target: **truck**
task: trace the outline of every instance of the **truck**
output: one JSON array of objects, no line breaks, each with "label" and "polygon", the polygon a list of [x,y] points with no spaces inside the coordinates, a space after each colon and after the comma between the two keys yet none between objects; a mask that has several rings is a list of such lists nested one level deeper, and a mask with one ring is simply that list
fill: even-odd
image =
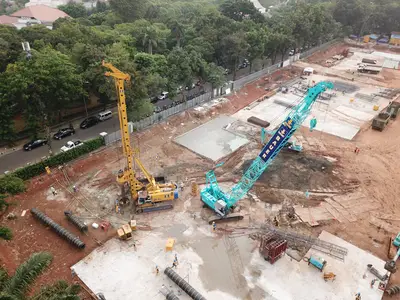
[{"label": "truck", "polygon": [[60,148],[61,152],[66,152],[70,150],[80,146],[84,144],[80,141],[78,140],[76,141],[69,141],[62,147]]},{"label": "truck", "polygon": [[376,130],[383,131],[383,130],[387,125],[391,117],[390,113],[389,113],[385,111],[378,114],[379,115],[375,117],[372,122],[372,128]]},{"label": "truck", "polygon": [[360,64],[357,69],[359,73],[377,74],[382,70],[382,68],[378,66],[369,65],[365,64]]}]

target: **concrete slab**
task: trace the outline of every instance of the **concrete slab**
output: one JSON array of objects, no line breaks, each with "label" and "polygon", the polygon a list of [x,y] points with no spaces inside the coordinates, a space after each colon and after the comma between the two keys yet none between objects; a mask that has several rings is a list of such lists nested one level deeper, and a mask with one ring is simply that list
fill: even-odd
[{"label": "concrete slab", "polygon": [[210,159],[216,161],[230,154],[249,142],[249,140],[242,136],[237,135],[224,129],[224,128],[238,119],[228,116],[221,116],[177,137],[174,141],[177,143],[202,156]]},{"label": "concrete slab", "polygon": [[[378,112],[373,110],[374,105],[384,108],[388,104],[390,100],[379,97],[367,97],[367,95],[374,95],[381,90],[377,87],[356,82],[347,82],[335,80],[335,94],[332,98],[324,100],[318,99],[314,104],[311,112],[309,116],[302,125],[309,128],[310,121],[314,116],[317,120],[317,125],[315,130],[324,132],[350,140],[357,134],[361,126],[366,122],[372,119]],[[281,124],[291,110],[293,106],[299,103],[305,95],[302,92],[302,85],[312,84],[312,81],[318,82],[332,80],[328,77],[323,75],[314,74],[301,83],[300,85],[296,84],[291,87],[289,93],[284,94],[278,93],[272,97],[261,102],[256,106],[239,111],[233,116],[245,122],[251,116],[255,116],[271,123],[269,129],[272,130]]]},{"label": "concrete slab", "polygon": [[[375,277],[370,273],[366,273],[367,265],[372,264],[380,273],[385,274],[384,266],[385,262],[369,253],[323,230],[319,237],[322,240],[333,243],[348,249],[348,254],[343,262],[329,257],[325,257],[320,253],[314,250],[310,250],[305,257],[312,255],[325,258],[327,262],[324,272],[332,272],[337,275],[335,281],[324,282],[323,273],[303,261],[298,262],[285,255],[273,265],[266,262],[260,257],[259,253],[254,254],[250,265],[246,270],[245,275],[250,285],[261,287],[268,296],[262,299],[275,300],[333,300],[354,299],[356,293],[360,292],[363,300],[377,300],[382,299],[383,292],[377,289],[378,283],[371,290],[370,285],[371,280]],[[255,273],[259,274],[258,278],[253,278]],[[365,272],[367,278],[362,278]]]}]

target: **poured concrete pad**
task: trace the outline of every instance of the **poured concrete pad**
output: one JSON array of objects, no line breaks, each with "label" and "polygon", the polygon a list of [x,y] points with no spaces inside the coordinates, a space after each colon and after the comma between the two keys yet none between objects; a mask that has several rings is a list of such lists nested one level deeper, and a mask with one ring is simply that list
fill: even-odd
[{"label": "poured concrete pad", "polygon": [[[361,292],[361,300],[382,300],[383,292],[377,288],[379,283],[376,282],[374,288],[370,288],[370,281],[376,277],[366,271],[368,264],[372,264],[381,274],[385,274],[384,266],[385,262],[369,253],[327,232],[323,231],[319,237],[322,240],[347,248],[348,252],[344,262],[335,259],[314,250],[310,250],[306,255],[307,258],[311,255],[324,258],[327,262],[325,269],[321,272],[303,261],[297,262],[286,255],[272,265],[262,259],[258,253],[254,254],[251,264],[247,270],[245,275],[252,284],[261,287],[269,297],[265,299],[274,300],[334,300],[355,299],[355,293]],[[332,272],[337,275],[335,281],[331,281],[325,282],[323,278],[323,272]],[[259,274],[256,281],[253,274]],[[365,273],[367,278],[362,278]]]},{"label": "poured concrete pad", "polygon": [[178,137],[173,141],[204,157],[209,158],[214,161],[216,161],[230,154],[249,142],[246,138],[235,134],[224,129],[232,123],[236,121],[237,119],[227,116],[220,116]]}]

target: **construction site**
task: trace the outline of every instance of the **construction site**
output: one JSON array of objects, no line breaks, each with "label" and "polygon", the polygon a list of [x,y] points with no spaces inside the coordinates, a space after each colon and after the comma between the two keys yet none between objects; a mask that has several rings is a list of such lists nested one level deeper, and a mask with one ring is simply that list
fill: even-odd
[{"label": "construction site", "polygon": [[128,75],[106,63],[107,75],[115,79],[119,92],[119,106],[122,140],[31,180],[25,193],[13,197],[8,212],[18,217],[9,220],[5,214],[1,220],[14,231],[15,239],[1,245],[0,261],[11,272],[33,252],[50,250],[55,260],[36,285],[48,283],[57,278],[79,283],[85,289],[81,299],[220,299],[285,300],[360,299],[364,300],[395,299],[400,291],[400,277],[396,271],[396,262],[400,252],[400,206],[396,198],[400,191],[400,172],[396,162],[400,150],[400,122],[397,114],[400,107],[400,55],[356,47],[341,42],[245,86],[240,90],[169,118],[144,130],[129,135],[123,87]]}]

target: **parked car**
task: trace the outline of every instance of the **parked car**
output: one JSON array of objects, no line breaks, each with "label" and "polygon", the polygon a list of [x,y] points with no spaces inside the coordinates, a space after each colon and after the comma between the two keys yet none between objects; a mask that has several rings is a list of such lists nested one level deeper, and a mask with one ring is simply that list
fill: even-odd
[{"label": "parked car", "polygon": [[24,146],[23,144],[23,148],[25,151],[29,151],[33,149],[47,144],[48,141],[44,139],[35,139],[37,140],[33,140],[28,143],[27,142]]},{"label": "parked car", "polygon": [[289,56],[293,56],[295,54],[295,50],[293,49],[289,51]]},{"label": "parked car", "polygon": [[168,98],[168,94],[170,93],[167,92],[162,92],[158,97],[157,96],[158,100],[163,100]]},{"label": "parked car", "polygon": [[193,83],[189,86],[187,86],[186,85],[185,90],[191,90],[195,88],[196,86],[197,85]]},{"label": "parked car", "polygon": [[109,109],[109,111],[105,111],[98,114],[98,117],[100,121],[104,121],[108,119],[112,118],[112,113]]},{"label": "parked car", "polygon": [[87,118],[83,121],[82,122],[80,125],[81,130],[82,129],[85,129],[93,126],[99,123],[100,121],[98,117],[94,116]]},{"label": "parked car", "polygon": [[62,152],[66,152],[70,150],[80,146],[84,144],[80,141],[78,140],[76,141],[68,141],[62,148],[61,146],[61,150]]},{"label": "parked car", "polygon": [[70,128],[63,128],[58,130],[53,136],[53,138],[59,140],[65,137],[70,136],[74,134],[75,134],[75,132],[74,128],[68,127]]}]

